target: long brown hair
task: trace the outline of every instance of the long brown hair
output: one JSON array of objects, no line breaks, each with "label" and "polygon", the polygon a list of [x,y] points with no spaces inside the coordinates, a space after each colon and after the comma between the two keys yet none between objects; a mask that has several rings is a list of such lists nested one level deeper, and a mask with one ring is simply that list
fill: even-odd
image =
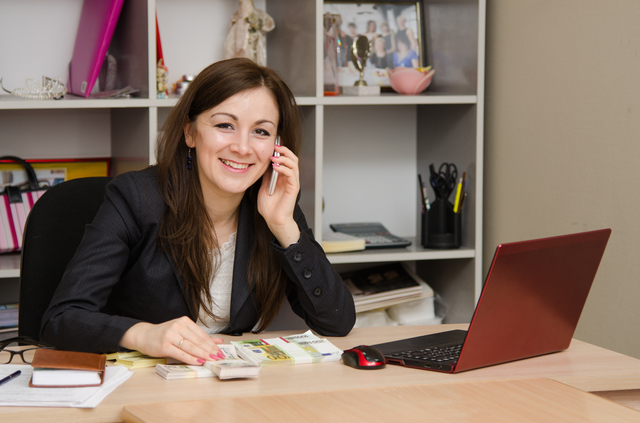
[{"label": "long brown hair", "polygon": [[[186,168],[188,149],[185,141],[184,128],[187,123],[194,122],[200,114],[218,105],[238,93],[254,88],[265,87],[272,93],[279,110],[278,134],[282,144],[298,155],[301,136],[300,116],[293,93],[275,71],[258,65],[248,59],[237,58],[216,62],[200,72],[170,112],[158,138],[157,153],[158,180],[162,196],[167,205],[159,230],[158,240],[162,248],[171,254],[183,278],[185,295],[193,318],[197,317],[200,308],[212,318],[216,318],[211,310],[210,279],[217,269],[212,263],[219,246],[213,225],[205,208],[198,172],[196,148],[191,150],[191,171]],[[270,245],[273,236],[264,220],[257,210],[257,194],[262,180],[258,180],[247,192],[253,212],[255,242],[247,274],[260,320],[258,331],[264,330],[276,316],[285,295],[287,279]]]}]

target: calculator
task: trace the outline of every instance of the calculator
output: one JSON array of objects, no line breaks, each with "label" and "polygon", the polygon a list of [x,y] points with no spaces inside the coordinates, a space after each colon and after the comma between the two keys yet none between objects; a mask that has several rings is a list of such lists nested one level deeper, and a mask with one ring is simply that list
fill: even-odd
[{"label": "calculator", "polygon": [[330,228],[334,231],[365,239],[365,249],[383,248],[404,247],[411,245],[410,241],[392,234],[379,222],[369,222],[365,223],[356,223],[330,224]]}]

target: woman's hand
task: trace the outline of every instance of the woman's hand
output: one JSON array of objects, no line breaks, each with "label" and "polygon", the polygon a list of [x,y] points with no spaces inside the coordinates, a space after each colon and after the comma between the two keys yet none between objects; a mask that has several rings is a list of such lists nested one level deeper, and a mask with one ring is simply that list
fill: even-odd
[{"label": "woman's hand", "polygon": [[[270,172],[265,173],[260,191],[258,195],[258,211],[264,218],[271,231],[278,240],[281,246],[285,248],[300,239],[300,232],[298,226],[293,217],[296,202],[300,187],[298,158],[287,147],[275,145],[275,149],[280,153],[280,157],[271,157],[273,164]],[[272,172],[278,172],[278,178],[273,195],[267,194]]]},{"label": "woman's hand", "polygon": [[202,364],[206,361],[224,359],[224,354],[216,345],[224,341],[219,338],[212,338],[200,327],[189,318],[185,316],[159,324],[153,324],[142,322],[134,325],[126,331],[119,345],[130,350],[136,350],[153,357],[171,357],[187,364],[194,365]]}]

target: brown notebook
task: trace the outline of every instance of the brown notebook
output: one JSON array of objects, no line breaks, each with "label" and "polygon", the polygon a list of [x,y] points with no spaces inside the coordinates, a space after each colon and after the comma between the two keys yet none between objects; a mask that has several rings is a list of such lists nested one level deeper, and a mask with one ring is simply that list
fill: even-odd
[{"label": "brown notebook", "polygon": [[54,378],[58,377],[63,378],[68,377],[62,372],[53,373],[59,370],[72,370],[91,371],[97,373],[99,381],[75,384],[65,384],[63,380],[59,383],[33,385],[33,375],[29,385],[33,387],[75,387],[100,386],[104,381],[106,357],[103,355],[88,353],[55,350],[49,349],[38,349],[35,353],[31,366],[34,368],[34,372],[43,369],[51,370]]}]

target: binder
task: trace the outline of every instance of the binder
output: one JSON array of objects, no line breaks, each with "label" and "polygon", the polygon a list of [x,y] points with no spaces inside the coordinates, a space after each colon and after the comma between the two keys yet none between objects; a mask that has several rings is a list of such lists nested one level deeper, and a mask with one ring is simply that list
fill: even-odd
[{"label": "binder", "polygon": [[71,62],[69,66],[69,76],[67,87],[69,93],[88,98],[97,80],[122,8],[124,0],[84,0]]}]

